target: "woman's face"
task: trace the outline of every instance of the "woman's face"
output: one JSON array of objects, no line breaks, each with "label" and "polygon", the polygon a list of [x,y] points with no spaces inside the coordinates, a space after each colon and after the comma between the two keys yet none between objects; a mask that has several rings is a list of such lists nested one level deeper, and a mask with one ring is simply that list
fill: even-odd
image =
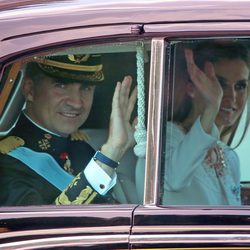
[{"label": "woman's face", "polygon": [[234,125],[237,120],[242,113],[247,99],[249,71],[247,64],[243,60],[239,59],[223,59],[214,64],[215,73],[220,83],[223,90],[223,96],[218,114],[215,121],[219,129],[221,130],[227,127]]}]

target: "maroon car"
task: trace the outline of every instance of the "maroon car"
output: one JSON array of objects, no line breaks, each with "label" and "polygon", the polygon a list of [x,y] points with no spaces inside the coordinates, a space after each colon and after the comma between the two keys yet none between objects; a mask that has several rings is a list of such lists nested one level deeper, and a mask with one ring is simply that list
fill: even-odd
[{"label": "maroon car", "polygon": [[[239,42],[247,51],[250,47],[250,0],[219,0],[215,1],[163,0],[98,0],[94,1],[84,0],[39,0],[8,1],[2,0],[0,4],[0,127],[1,138],[5,136],[15,123],[25,104],[21,89],[26,63],[43,56],[101,54],[103,61],[105,78],[104,83],[97,87],[90,116],[81,129],[88,137],[89,144],[97,151],[107,137],[112,98],[116,83],[122,80],[125,75],[131,75],[138,90],[137,104],[133,116],[138,116],[136,146],[126,154],[117,170],[118,180],[111,193],[117,204],[62,205],[0,206],[0,249],[200,249],[250,249],[250,211],[248,205],[250,201],[250,136],[247,130],[249,119],[248,100],[248,79],[238,80],[235,90],[244,94],[245,105],[240,108],[236,101],[228,101],[220,110],[222,117],[236,117],[233,124],[222,139],[228,150],[232,150],[239,156],[233,165],[239,185],[234,185],[224,188],[228,180],[224,178],[223,165],[212,164],[218,179],[223,182],[209,184],[204,176],[204,182],[210,198],[216,196],[216,184],[224,191],[221,197],[227,197],[229,201],[204,201],[199,188],[193,189],[193,193],[188,192],[193,180],[189,175],[180,182],[183,194],[176,202],[179,191],[177,181],[184,171],[177,163],[173,167],[178,171],[174,175],[167,157],[172,139],[169,135],[170,122],[174,122],[180,110],[184,116],[189,104],[185,102],[186,87],[179,82],[180,76],[185,76],[187,81],[195,83],[195,79],[187,74],[185,51],[195,50],[197,44],[212,43],[234,44]],[[188,163],[193,156],[188,152],[199,152],[204,139],[200,138],[197,143],[192,141],[187,150],[176,156],[177,160],[184,157],[182,164]],[[209,76],[214,75],[223,89],[227,82],[216,70],[213,74],[211,70],[204,70]],[[216,155],[203,155],[207,161],[220,160],[220,151],[214,151]],[[228,198],[226,193],[229,188],[234,196]],[[192,160],[191,167],[195,167],[199,159]],[[227,71],[229,75],[238,65]],[[0,183],[2,192],[7,187]],[[173,188],[167,181],[173,182]],[[238,98],[232,95],[231,100]],[[178,121],[184,120],[181,115]]]}]

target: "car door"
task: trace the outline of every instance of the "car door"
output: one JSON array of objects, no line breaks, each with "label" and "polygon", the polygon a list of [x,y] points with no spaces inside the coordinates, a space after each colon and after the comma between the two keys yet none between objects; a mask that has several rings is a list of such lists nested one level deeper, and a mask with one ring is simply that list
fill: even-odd
[{"label": "car door", "polygon": [[[0,60],[1,70],[1,137],[4,138],[8,132],[14,125],[20,113],[25,106],[21,85],[24,78],[26,64],[40,57],[48,56],[56,54],[61,55],[77,55],[97,53],[102,55],[105,66],[105,83],[101,86],[97,87],[92,110],[88,120],[81,128],[81,132],[88,138],[88,143],[97,151],[107,138],[112,99],[116,83],[122,80],[124,76],[129,74],[133,77],[135,86],[136,72],[136,54],[143,53],[142,44],[147,55],[150,51],[150,37],[143,40],[139,39],[137,34],[131,36],[131,25],[104,25],[99,21],[98,16],[93,15],[94,25],[90,25],[92,18],[88,25],[81,27],[82,14],[78,13],[78,9],[74,6],[72,11],[67,12],[67,7],[62,3],[49,3],[49,7],[45,4],[18,6],[4,6],[1,13],[1,23],[2,30]],[[73,205],[57,206],[50,204],[42,204],[22,206],[11,205],[1,205],[0,212],[0,249],[80,249],[129,249],[129,238],[132,222],[132,214],[137,205],[137,196],[133,189],[135,154],[134,156],[132,148],[121,162],[118,172],[118,185],[112,194],[116,202],[112,204]],[[144,67],[144,62],[140,62],[141,76],[148,76],[148,72]],[[58,17],[66,22],[59,21]],[[7,187],[2,187],[5,192]],[[146,68],[149,62],[145,62]],[[116,37],[118,30],[120,34]]]},{"label": "car door", "polygon": [[[132,222],[132,214],[137,205],[137,195],[133,188],[135,156],[132,149],[125,156],[117,170],[118,178],[116,187],[112,192],[115,204],[107,204],[75,205],[56,206],[52,204],[43,204],[20,206],[2,204],[0,209],[1,217],[1,224],[0,249],[40,249],[44,248],[65,249],[83,248],[90,249],[129,249],[129,238]],[[105,67],[105,84],[97,87],[92,111],[88,120],[81,129],[81,133],[87,138],[88,142],[97,151],[107,138],[112,98],[116,82],[121,80],[126,74],[136,76],[136,55],[137,39],[121,42],[111,41],[99,44],[93,45],[93,41],[75,44],[69,39],[66,46],[60,42],[60,48],[50,47],[41,40],[40,44],[43,48],[38,51],[30,43],[30,48],[26,51],[25,56],[20,56],[23,51],[19,48],[11,50],[14,56],[5,60],[3,56],[2,63],[3,69],[2,73],[3,77],[1,83],[3,87],[1,98],[2,102],[1,117],[1,129],[3,138],[9,129],[14,125],[20,113],[25,105],[21,90],[26,64],[40,56],[55,54],[62,55],[74,54],[79,55],[90,53],[100,53],[103,57]],[[145,43],[148,48],[151,41],[147,39]],[[116,66],[126,65],[125,69]],[[4,87],[13,82],[9,88]]]},{"label": "car door", "polygon": [[[164,189],[162,172],[169,168],[165,160],[166,148],[165,142],[171,139],[166,135],[167,119],[173,115],[173,110],[170,106],[174,92],[183,93],[174,90],[175,50],[176,44],[183,44],[203,40],[240,40],[248,41],[250,27],[247,20],[237,12],[237,23],[231,14],[213,20],[210,11],[213,6],[203,10],[196,4],[190,9],[188,5],[183,13],[178,11],[182,2],[167,6],[160,2],[157,14],[152,11],[152,6],[138,8],[130,7],[123,17],[127,17],[130,9],[134,19],[138,13],[139,20],[122,21],[116,24],[117,17],[116,8],[106,8],[107,12],[92,9],[68,6],[69,3],[59,2],[59,6],[47,5],[30,6],[10,13],[5,12],[1,14],[2,28],[0,60],[1,70],[1,87],[8,83],[12,86],[4,91],[5,97],[1,101],[2,105],[0,126],[3,137],[13,125],[24,104],[20,88],[26,63],[38,56],[57,54],[87,53],[101,53],[106,61],[106,84],[97,89],[91,115],[81,130],[89,136],[89,142],[94,149],[98,150],[107,137],[111,103],[114,87],[117,81],[121,81],[124,75],[131,74],[138,89],[138,111],[134,115],[138,115],[138,122],[135,155],[133,149],[126,155],[119,168],[118,183],[112,195],[123,205],[112,204],[72,205],[62,206],[46,205],[17,207],[0,207],[1,232],[0,247],[4,249],[37,249],[41,248],[68,249],[80,248],[93,249],[189,249],[249,249],[249,210],[247,206],[184,205],[163,204],[161,200]],[[13,71],[20,62],[22,67],[19,75],[14,78],[8,78],[8,72]],[[223,7],[228,11],[227,2],[218,7],[222,13]],[[239,4],[234,2],[234,8]]]},{"label": "car door", "polygon": [[[246,153],[249,147],[249,137],[244,135],[245,154],[241,152],[241,146],[236,145],[244,133],[247,117],[247,106],[242,114],[241,121],[242,126],[237,125],[235,132],[231,135],[228,144],[237,151],[240,161],[244,163],[245,169],[241,166],[241,197],[241,205],[234,206],[213,204],[202,204],[196,205],[186,200],[179,200],[179,204],[164,203],[163,195],[166,190],[165,178],[168,174],[173,183],[177,177],[171,175],[171,168],[168,172],[169,163],[166,158],[168,148],[165,144],[174,139],[167,132],[168,122],[173,120],[177,109],[185,111],[188,106],[178,101],[184,99],[186,89],[184,85],[179,85],[177,71],[181,74],[183,63],[179,62],[176,48],[188,45],[190,49],[197,43],[207,41],[212,42],[223,42],[228,43],[235,41],[243,42],[248,47],[249,37],[244,35],[249,32],[249,23],[232,22],[228,23],[219,22],[219,26],[196,22],[191,24],[162,25],[157,31],[166,32],[166,36],[158,37],[152,40],[152,51],[151,64],[147,130],[148,134],[146,157],[139,158],[136,168],[138,175],[145,173],[145,183],[139,181],[140,190],[144,190],[141,194],[144,204],[135,210],[132,234],[130,238],[132,247],[136,249],[150,249],[154,248],[167,249],[249,249],[249,238],[248,234],[249,228],[249,209],[247,205],[248,195],[248,186],[244,179],[249,171],[247,167],[249,162]],[[194,151],[199,150],[199,144],[195,143],[189,148]],[[185,156],[187,162],[191,156],[187,149]],[[177,197],[178,191],[174,189],[172,196]],[[150,24],[150,31],[154,30],[154,26]],[[242,35],[238,34],[243,28]],[[194,189],[193,196],[197,196]],[[177,165],[173,167],[179,168],[181,166]],[[166,31],[171,29],[171,34]],[[185,80],[190,81],[190,77]],[[181,176],[181,167],[179,173]]]}]

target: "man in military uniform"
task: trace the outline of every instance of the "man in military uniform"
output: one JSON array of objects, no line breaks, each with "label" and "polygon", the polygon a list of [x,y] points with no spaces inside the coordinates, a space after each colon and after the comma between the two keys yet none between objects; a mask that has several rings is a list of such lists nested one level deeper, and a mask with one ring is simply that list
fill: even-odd
[{"label": "man in military uniform", "polygon": [[23,93],[26,100],[26,105],[15,126],[5,138],[0,143],[0,177],[2,188],[0,195],[0,205],[65,204],[82,204],[106,202],[113,202],[108,193],[116,183],[117,176],[115,170],[119,166],[119,161],[127,150],[134,144],[133,133],[135,128],[130,122],[130,118],[136,99],[136,89],[129,95],[132,80],[130,76],[126,76],[122,83],[118,82],[114,93],[110,121],[109,136],[106,142],[97,153],[84,139],[84,135],[77,130],[87,120],[92,104],[95,86],[104,80],[100,55],[72,55],[60,56],[54,56],[37,58],[27,64],[26,71],[22,87]]}]

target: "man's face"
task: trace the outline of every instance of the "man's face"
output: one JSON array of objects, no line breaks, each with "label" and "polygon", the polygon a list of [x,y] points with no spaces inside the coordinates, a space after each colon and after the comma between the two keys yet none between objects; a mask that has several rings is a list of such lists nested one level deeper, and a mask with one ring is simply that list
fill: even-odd
[{"label": "man's face", "polygon": [[91,109],[95,87],[96,86],[85,86],[82,84],[77,82],[75,83],[65,84],[53,78],[45,76],[38,83],[34,83],[31,79],[27,78],[24,84],[23,88],[27,103],[26,111],[30,118],[39,125],[46,129],[62,136],[67,136],[78,129],[87,119]]}]

